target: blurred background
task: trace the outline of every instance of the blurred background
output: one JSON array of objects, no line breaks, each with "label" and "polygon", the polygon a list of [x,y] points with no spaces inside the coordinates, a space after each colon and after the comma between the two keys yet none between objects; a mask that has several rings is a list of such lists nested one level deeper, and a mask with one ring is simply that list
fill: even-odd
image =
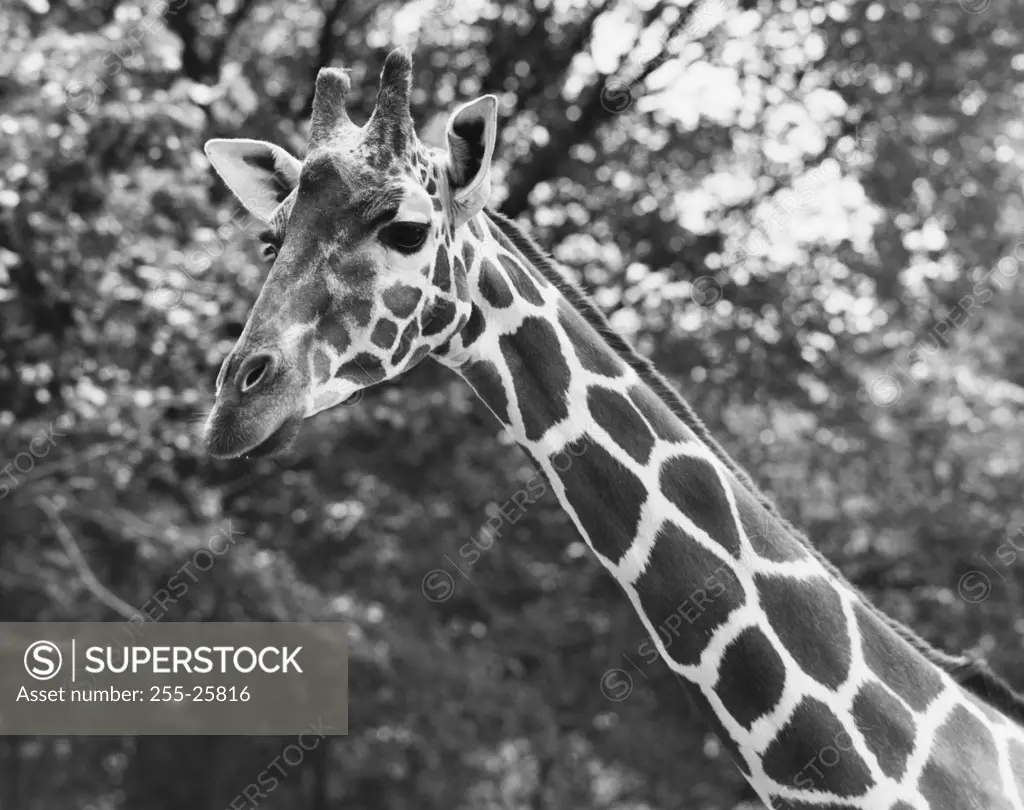
[{"label": "blurred background", "polygon": [[[372,109],[382,60],[395,44],[415,49],[414,115],[426,140],[436,140],[453,106],[487,92],[502,100],[494,207],[513,217],[583,283],[615,325],[676,382],[736,458],[843,571],[885,609],[943,648],[979,650],[1019,688],[1024,688],[1024,544],[1021,460],[1024,456],[1024,211],[1021,198],[1024,6],[1017,1],[711,0],[704,6],[664,0],[438,0],[405,4],[374,0],[13,0],[0,17],[0,620],[121,621],[143,609],[152,621],[351,621],[350,732],[284,765],[285,738],[0,738],[0,806],[5,810],[247,810],[251,808],[719,810],[758,806],[668,670],[641,647],[646,635],[626,599],[585,549],[549,492],[489,543],[482,526],[534,474],[527,460],[458,378],[433,363],[308,422],[295,448],[279,460],[216,462],[202,455],[196,434],[221,361],[235,342],[266,273],[253,222],[215,176],[201,149],[210,137],[266,138],[304,155],[314,75],[325,64],[352,68],[351,116],[360,124]],[[154,594],[225,530],[238,539],[174,601],[153,609]],[[276,760],[278,784],[271,792],[244,792]],[[458,550],[472,540],[484,548],[471,565]]]}]

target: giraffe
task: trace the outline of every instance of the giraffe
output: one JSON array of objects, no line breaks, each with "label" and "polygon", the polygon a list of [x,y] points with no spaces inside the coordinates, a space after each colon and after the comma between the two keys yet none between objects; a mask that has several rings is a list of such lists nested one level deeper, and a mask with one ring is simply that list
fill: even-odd
[{"label": "giraffe", "polygon": [[497,99],[487,94],[456,109],[446,125],[447,148],[428,149],[417,140],[409,108],[413,64],[407,51],[398,48],[385,59],[374,112],[362,128],[344,110],[351,79],[341,68],[321,68],[316,80],[307,154],[302,162],[277,145],[245,139],[209,140],[205,150],[218,175],[266,229],[260,235],[271,269],[241,335],[219,371],[215,400],[204,425],[204,449],[219,458],[275,455],[290,446],[304,419],[353,397],[368,386],[397,377],[429,356],[461,375],[536,464],[585,542],[630,599],[660,656],[679,677],[753,789],[772,810],[1024,810],[1024,699],[979,661],[938,651],[873,606],[793,527],[719,445],[680,394],[616,333],[582,291],[513,222],[487,208],[497,131]]}]

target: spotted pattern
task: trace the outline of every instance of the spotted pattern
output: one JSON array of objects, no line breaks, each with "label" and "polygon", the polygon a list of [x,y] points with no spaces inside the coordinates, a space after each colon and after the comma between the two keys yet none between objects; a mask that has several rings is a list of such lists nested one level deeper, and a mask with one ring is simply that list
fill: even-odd
[{"label": "spotted pattern", "polygon": [[456,308],[453,302],[447,299],[440,299],[428,312],[425,308],[421,316],[421,331],[423,336],[429,336],[440,333],[450,326],[456,317]]},{"label": "spotted pattern", "polygon": [[503,425],[509,426],[511,422],[508,410],[508,398],[498,370],[492,362],[482,360],[465,365],[460,370],[461,374],[474,389],[480,398],[490,409]]},{"label": "spotted pattern", "polygon": [[830,689],[836,689],[847,680],[851,663],[850,639],[842,603],[836,590],[821,576],[798,579],[755,574],[755,585],[759,593],[762,606],[769,623],[783,645],[803,671]]},{"label": "spotted pattern", "polygon": [[507,277],[511,280],[521,298],[535,306],[542,306],[544,302],[542,295],[538,291],[529,275],[522,270],[519,265],[503,255],[498,257]]},{"label": "spotted pattern", "polygon": [[474,304],[472,308],[470,317],[465,327],[462,331],[462,343],[464,348],[469,348],[482,334],[486,325],[486,322],[481,308]]},{"label": "spotted pattern", "polygon": [[407,364],[407,368],[411,368],[420,362],[431,350],[431,346],[424,344],[417,347],[413,352]]},{"label": "spotted pattern", "polygon": [[438,248],[434,263],[434,282],[441,291],[446,292],[451,289],[451,268],[448,256],[448,245],[442,244]]},{"label": "spotted pattern", "polygon": [[766,510],[745,487],[733,486],[732,491],[734,495],[742,527],[754,552],[760,557],[775,562],[787,562],[810,558],[810,554],[805,547],[788,532],[777,517]]},{"label": "spotted pattern", "polygon": [[344,353],[349,347],[351,343],[351,338],[350,333],[346,325],[339,319],[333,319],[326,322],[321,329],[321,338],[324,343],[332,348],[339,353]]},{"label": "spotted pattern", "polygon": [[[745,600],[743,588],[734,570],[673,522],[665,522],[658,531],[648,565],[634,583],[644,614],[656,628],[671,624],[685,627],[685,631],[678,634],[667,648],[669,658],[681,665],[696,665],[714,633]],[[632,544],[628,542],[617,551],[619,556]],[[600,508],[601,501],[595,499],[594,506]]]},{"label": "spotted pattern", "polygon": [[607,432],[609,436],[633,458],[640,463],[647,463],[654,445],[654,437],[634,406],[622,395],[612,390],[597,386],[589,386],[587,393],[587,404],[591,415],[597,424]]},{"label": "spotted pattern", "polygon": [[362,386],[368,386],[376,383],[384,379],[386,374],[380,359],[370,353],[359,353],[352,360],[342,365],[337,372],[336,376],[350,381]]},{"label": "spotted pattern", "polygon": [[486,301],[495,308],[504,309],[510,307],[514,300],[511,291],[495,265],[484,257],[481,263],[479,285],[481,293]]},{"label": "spotted pattern", "polygon": [[455,256],[454,263],[454,277],[456,298],[460,301],[469,301],[471,297],[465,265],[460,257]]},{"label": "spotted pattern", "polygon": [[732,555],[738,559],[741,553],[741,542],[721,480],[714,467],[707,460],[685,456],[679,456],[666,460],[662,467],[659,482],[662,490],[668,499],[700,529]]},{"label": "spotted pattern", "polygon": [[398,283],[383,292],[382,299],[385,306],[400,319],[408,318],[415,310],[422,296],[422,292],[418,289],[402,283]]},{"label": "spotted pattern", "polygon": [[755,626],[746,629],[727,647],[719,669],[718,680],[713,689],[722,701],[726,709],[738,723],[749,729],[753,722],[775,708],[783,693],[786,677],[785,666],[781,657],[765,634]]},{"label": "spotted pattern", "polygon": [[526,317],[514,334],[501,336],[499,343],[505,364],[511,373],[527,440],[539,440],[549,427],[568,417],[568,392],[571,375],[568,366],[560,353],[551,351],[550,347],[558,344],[554,328],[541,317]]},{"label": "spotted pattern", "polygon": [[617,562],[632,543],[638,527],[641,507],[646,496],[646,490],[639,478],[589,436],[584,435],[565,450],[572,459],[572,464],[559,463],[554,465],[570,503],[587,503],[587,508],[579,511],[577,515],[585,534],[599,553]]},{"label": "spotted pattern", "polygon": [[1002,781],[999,771],[997,750],[988,729],[964,707],[957,706],[937,733],[932,753],[921,775],[919,790],[931,807],[952,810],[960,808],[984,808],[988,810],[1015,810],[1001,787]]},{"label": "spotted pattern", "polygon": [[419,335],[419,326],[417,321],[413,320],[406,327],[402,334],[397,348],[391,358],[391,365],[396,366],[402,362],[410,350],[415,340]]},{"label": "spotted pattern", "polygon": [[762,755],[762,765],[767,776],[779,783],[797,788],[828,792],[841,797],[855,797],[863,795],[875,785],[867,765],[854,747],[852,738],[829,706],[814,698],[805,697],[793,712],[790,718]]},{"label": "spotted pattern", "polygon": [[314,354],[314,359],[313,368],[314,378],[318,381],[324,381],[331,377],[331,358],[323,349],[317,349]]},{"label": "spotted pattern", "polygon": [[386,318],[381,318],[375,326],[370,338],[371,342],[376,346],[383,349],[390,349],[394,343],[398,333],[398,324],[391,320]]},{"label": "spotted pattern", "polygon": [[625,373],[625,365],[598,337],[592,328],[581,315],[564,300],[560,300],[558,306],[559,324],[569,340],[576,355],[584,369],[608,377],[619,377]]},{"label": "spotted pattern", "polygon": [[687,688],[688,693],[695,707],[713,731],[721,744],[726,750],[742,774],[749,779],[750,771],[749,766],[742,754],[736,742],[727,730],[708,700],[698,687],[683,681]]},{"label": "spotted pattern", "polygon": [[862,686],[853,703],[852,714],[857,727],[862,730],[868,749],[876,758],[884,774],[894,779],[899,779],[905,771],[908,756],[913,749],[915,741],[915,719],[902,703],[877,683],[872,682]]},{"label": "spotted pattern", "polygon": [[646,387],[635,385],[628,390],[629,397],[651,426],[658,438],[664,441],[677,443],[697,440],[695,435],[685,427],[662,400]]},{"label": "spotted pattern", "polygon": [[858,603],[855,607],[855,616],[861,635],[865,663],[878,679],[900,697],[916,712],[922,712],[941,692],[943,687],[941,678],[922,656],[914,650],[879,618]]}]

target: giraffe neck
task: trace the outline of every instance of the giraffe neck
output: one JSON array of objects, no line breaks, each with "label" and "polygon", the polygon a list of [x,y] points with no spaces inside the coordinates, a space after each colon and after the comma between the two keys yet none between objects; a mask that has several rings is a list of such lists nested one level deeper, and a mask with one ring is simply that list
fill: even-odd
[{"label": "giraffe neck", "polygon": [[452,245],[452,263],[465,266],[473,305],[471,318],[438,359],[458,371],[534,460],[584,539],[629,596],[663,661],[687,683],[692,696],[758,794],[773,808],[850,807],[891,808],[989,807],[1024,808],[1024,732],[969,695],[915,649],[799,540],[751,489],[698,423],[681,418],[610,341],[604,325],[581,312],[570,285],[531,253],[529,241],[481,213]]}]

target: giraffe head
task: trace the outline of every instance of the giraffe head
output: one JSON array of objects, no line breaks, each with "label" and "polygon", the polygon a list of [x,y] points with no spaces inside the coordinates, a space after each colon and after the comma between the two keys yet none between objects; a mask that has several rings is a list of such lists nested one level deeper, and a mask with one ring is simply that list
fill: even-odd
[{"label": "giraffe head", "polygon": [[303,419],[355,396],[360,390],[406,371],[447,342],[470,319],[471,305],[463,264],[451,254],[458,230],[484,207],[490,192],[490,164],[496,136],[496,98],[488,94],[460,107],[447,122],[447,150],[429,150],[417,140],[409,110],[413,68],[408,53],[400,48],[386,57],[375,109],[364,127],[356,127],[344,109],[350,82],[345,71],[324,67],[316,79],[308,152],[302,162],[274,144],[246,139],[209,140],[205,151],[218,173],[252,215],[267,225],[260,238],[272,267],[240,337],[219,371],[215,403],[205,423],[206,450],[214,456],[267,455],[285,449],[297,433]]}]

